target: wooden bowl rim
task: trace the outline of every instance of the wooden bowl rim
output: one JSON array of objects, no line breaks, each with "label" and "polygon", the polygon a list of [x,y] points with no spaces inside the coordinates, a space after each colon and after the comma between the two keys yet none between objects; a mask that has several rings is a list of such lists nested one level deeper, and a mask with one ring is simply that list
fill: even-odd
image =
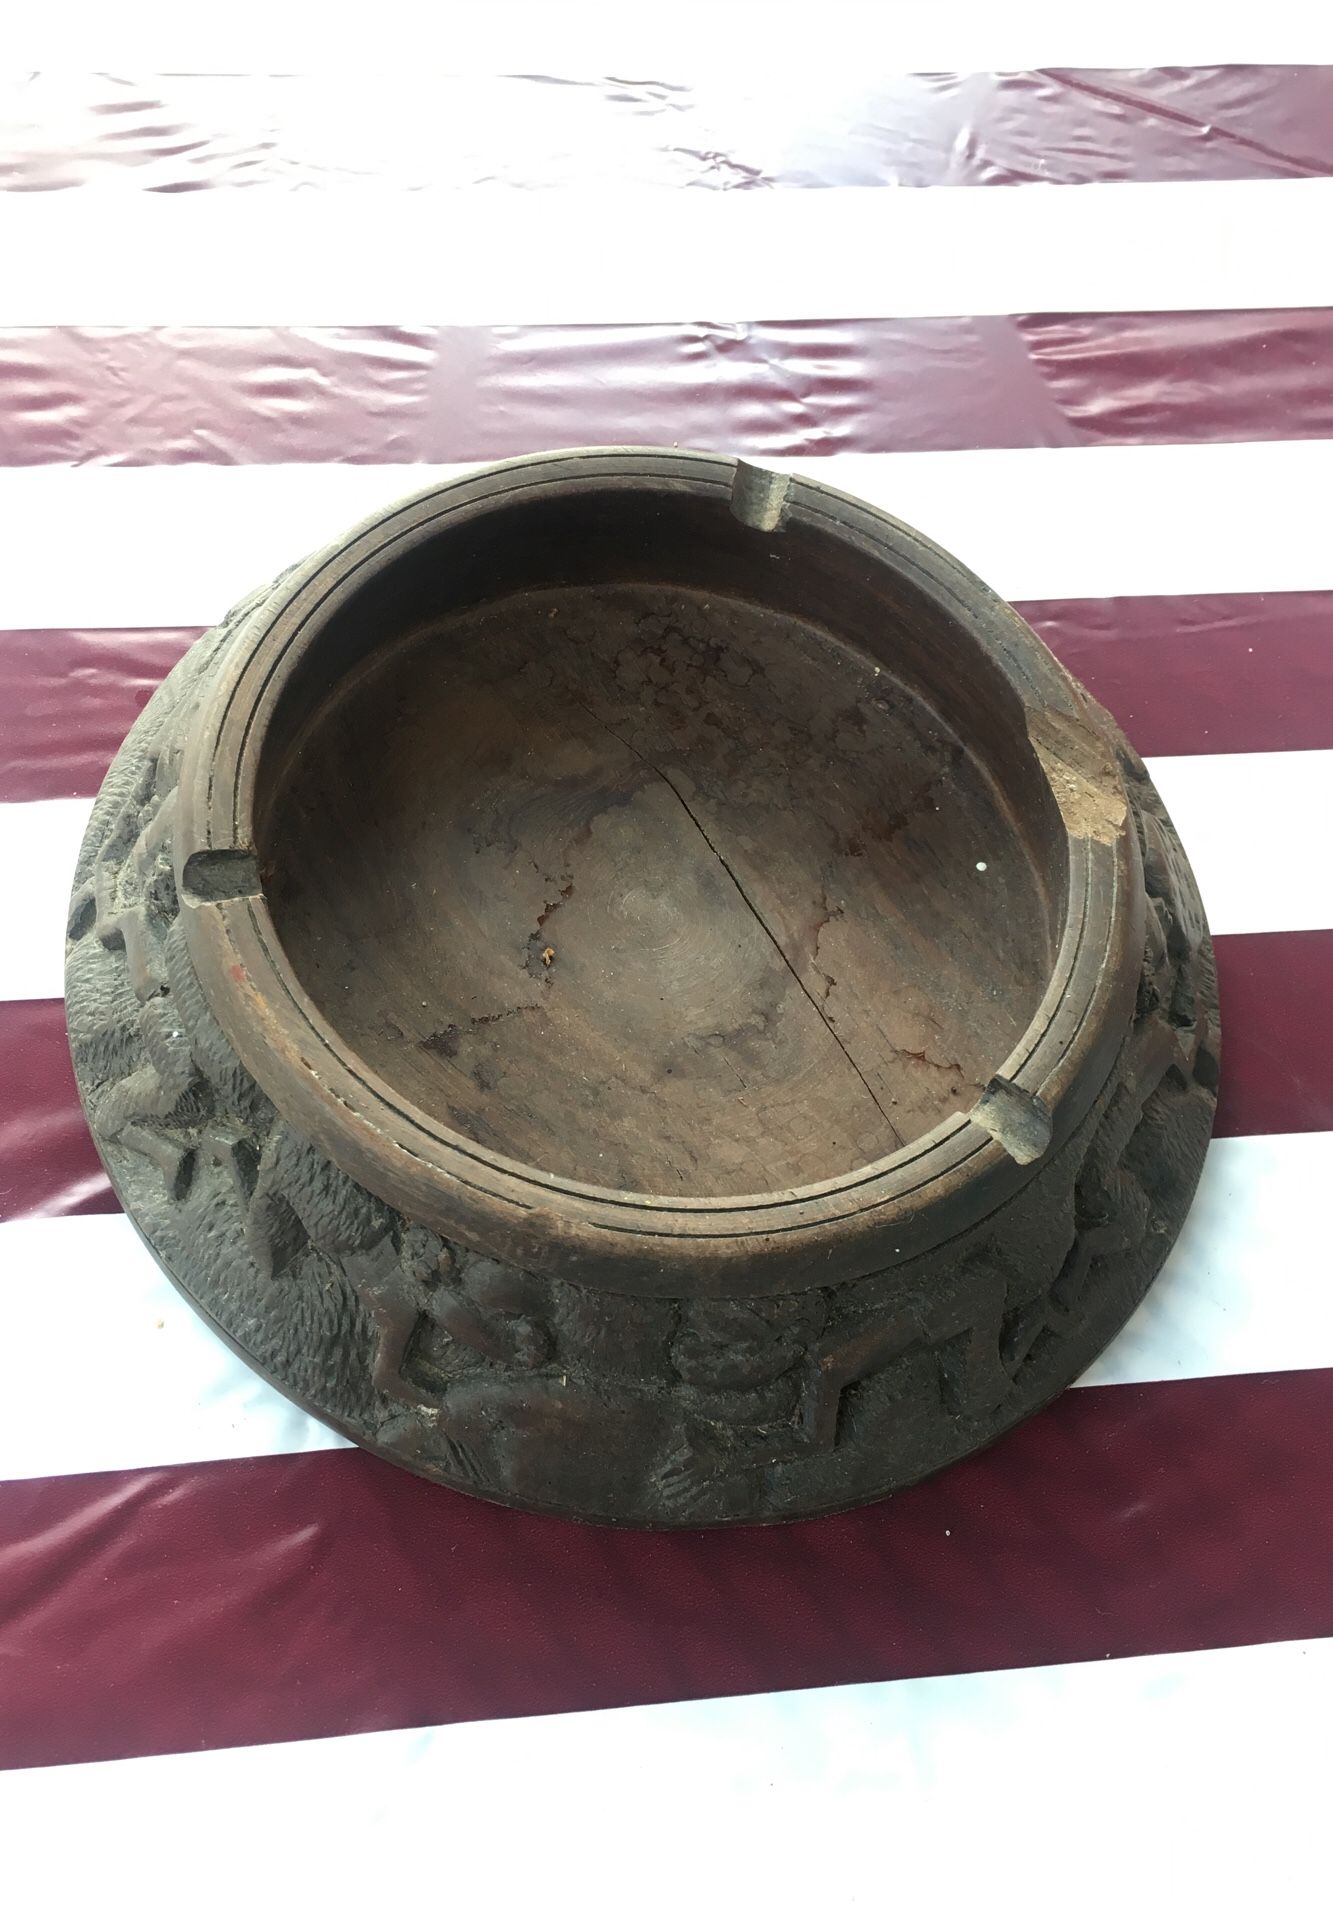
[{"label": "wooden bowl rim", "polygon": [[[686,490],[727,502],[746,463],[678,449],[576,449],[504,462],[430,487],[374,516],[287,573],[244,614],[188,728],[182,759],[175,862],[189,952],[212,1010],[243,1063],[277,1108],[348,1174],[406,1215],[498,1258],[629,1293],[756,1295],[855,1278],[943,1243],[1004,1203],[1079,1124],[1107,1079],[1130,1024],[1143,941],[1143,876],[1127,804],[1118,829],[1090,834],[1067,827],[1069,908],[1050,980],[1034,1017],[991,1083],[999,1092],[985,1119],[960,1112],[882,1160],[812,1185],[769,1193],[696,1199],[619,1191],[561,1178],[478,1145],[412,1104],[349,1049],[300,985],[283,951],[261,889],[221,898],[192,895],[184,869],[195,853],[252,849],[256,780],[265,727],[288,676],[345,597],[457,515],[485,513],[521,494],[636,486]],[[790,478],[783,517],[818,523],[949,608],[1010,682],[1029,716],[1053,713],[1086,728],[1082,693],[1017,614],[936,543],[878,509],[802,476]],[[1033,1154],[1006,1125],[1010,1099],[1039,1117],[1046,1144]]]}]

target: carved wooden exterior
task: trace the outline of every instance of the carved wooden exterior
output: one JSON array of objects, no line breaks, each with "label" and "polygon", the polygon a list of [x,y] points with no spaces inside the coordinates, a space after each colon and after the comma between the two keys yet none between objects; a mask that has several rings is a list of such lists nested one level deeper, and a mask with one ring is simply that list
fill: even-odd
[{"label": "carved wooden exterior", "polygon": [[1208,934],[1189,867],[1144,768],[1104,714],[1094,716],[1116,758],[1132,815],[1145,889],[1145,940],[1134,1011],[1112,1070],[1071,1133],[1032,1161],[1004,1205],[935,1244],[857,1278],[735,1297],[622,1288],[510,1262],[420,1222],[334,1164],[255,1082],[225,1034],[193,965],[181,911],[178,782],[189,717],[261,594],[200,641],[147,706],[107,777],[81,854],[68,927],[68,1013],[73,1057],[92,1126],[127,1211],[174,1279],[226,1339],[273,1383],[357,1441],[436,1480],[494,1500],[623,1524],[688,1525],[783,1518],[875,1499],[971,1452],[1052,1398],[1089,1364],[1142,1298],[1182,1224],[1209,1139],[1217,1085],[1216,986]]}]

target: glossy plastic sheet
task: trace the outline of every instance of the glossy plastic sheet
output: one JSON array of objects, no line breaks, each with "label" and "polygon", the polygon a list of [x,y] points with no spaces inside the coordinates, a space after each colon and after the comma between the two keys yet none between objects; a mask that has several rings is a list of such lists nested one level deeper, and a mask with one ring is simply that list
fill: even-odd
[{"label": "glossy plastic sheet", "polygon": [[576,444],[677,444],[775,457],[860,452],[1326,438],[1333,432],[1333,310],[967,316],[881,320],[701,321],[684,325],[511,327],[0,329],[0,460],[10,465],[62,462],[129,464],[327,462],[382,464],[487,459]]},{"label": "glossy plastic sheet", "polygon": [[618,183],[748,190],[770,187],[993,185],[1131,180],[1289,178],[1333,172],[1333,84],[1324,68],[1234,67],[1125,71],[862,75],[851,46],[845,66],[805,60],[796,46],[777,59],[769,46],[751,76],[594,77],[585,73],[452,76],[401,69],[358,76],[262,75],[36,76],[10,81],[0,96],[0,187],[39,190],[115,182],[163,192],[252,185],[509,186],[530,189]]},{"label": "glossy plastic sheet", "polygon": [[[1333,922],[1319,856],[1333,788],[1333,552],[1269,540],[1238,591],[1230,569],[1247,499],[1219,536],[1196,503],[1158,485],[1156,519],[1177,507],[1204,576],[1159,593],[1136,559],[1171,529],[1145,525],[1132,491],[1103,484],[1101,518],[1079,545],[1097,577],[1020,609],[1207,825],[1223,813],[1249,836],[1217,883],[1226,1053],[1218,1132],[1197,1211],[1150,1304],[1086,1384],[974,1462],[863,1514],[762,1533],[636,1537],[501,1513],[420,1483],[346,1447],[268,1392],[173,1296],[122,1218],[80,1115],[54,992],[0,998],[0,1268],[17,1358],[0,1437],[0,1768],[55,1768],[74,1805],[77,1762],[111,1760],[106,1805],[145,1756],[163,1756],[144,1805],[194,1801],[201,1750],[273,1745],[308,1789],[312,1736],[344,1754],[371,1731],[685,1702],[808,1687],[756,1764],[766,1793],[814,1753],[829,1776],[880,1686],[929,1720],[892,1763],[880,1728],[856,1764],[889,1794],[925,1777],[947,1724],[950,1769],[989,1711],[1012,1752],[1104,1661],[1121,1709],[1117,1778],[1141,1777],[1146,1659],[1190,1705],[1195,1765],[1240,1697],[1226,1650],[1333,1635],[1329,1502],[1333,1334],[1321,1200],[1333,1175]],[[1079,488],[1109,450],[1194,448],[1192,474],[1287,475],[1321,506],[1319,449],[1333,438],[1333,306],[1278,305],[1239,255],[1227,263],[1233,302],[1194,309],[896,314],[889,289],[880,315],[785,318],[745,303],[673,324],[461,325],[450,311],[385,314],[381,325],[92,326],[78,299],[40,328],[11,324],[0,282],[0,474],[47,544],[26,568],[35,606],[0,633],[0,846],[49,868],[137,711],[198,629],[155,620],[156,542],[195,509],[134,519],[117,468],[218,469],[226,485],[273,484],[295,513],[315,468],[403,469],[596,442],[688,444],[779,460],[1028,450]],[[889,76],[862,73],[853,51],[793,88],[721,76],[477,75],[29,77],[0,93],[0,188],[27,205],[114,208],[127,196],[293,189],[300,205],[445,187],[466,195],[602,186],[771,194],[777,210],[811,190],[868,188],[1010,192],[1259,181],[1297,233],[1333,164],[1333,69],[1250,67]],[[1285,1677],[1261,1779],[1245,1744],[1258,1709],[1231,1735],[1254,1796],[1300,1789],[1300,1679]],[[60,609],[115,511],[123,604],[100,627]],[[39,978],[58,930],[12,915],[5,978]],[[590,1782],[615,1777],[615,1720],[587,1722],[575,1743]],[[226,549],[253,535],[259,496],[207,520],[206,542]],[[960,1723],[907,1687],[946,1675],[974,1676]],[[382,1758],[388,1806],[426,1745]],[[998,1707],[981,1683],[1022,1668]],[[1057,1792],[1064,1747],[1034,1777]],[[1104,1846],[1101,1804],[1088,1813],[1088,1845]],[[1081,491],[1061,524],[1072,547]]]},{"label": "glossy plastic sheet", "polygon": [[29,1542],[26,1578],[10,1579],[8,1759],[17,1766],[333,1735],[348,1730],[547,1713],[897,1677],[1154,1653],[1323,1632],[1333,1600],[1333,1563],[1306,1521],[1333,1468],[1324,1376],[1257,1376],[1075,1391],[985,1455],[886,1505],[830,1521],[700,1536],[627,1534],[508,1513],[433,1488],[357,1451],[12,1485],[5,1522]]}]

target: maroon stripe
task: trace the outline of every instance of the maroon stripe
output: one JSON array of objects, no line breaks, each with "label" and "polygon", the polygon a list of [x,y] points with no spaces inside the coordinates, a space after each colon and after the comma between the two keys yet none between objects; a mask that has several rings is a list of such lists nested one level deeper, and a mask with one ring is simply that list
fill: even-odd
[{"label": "maroon stripe", "polygon": [[448,410],[433,458],[488,458],[553,446],[606,443],[699,445],[707,449],[799,457],[833,453],[1311,438],[1333,436],[1333,310],[1321,308],[792,321],[736,319],[683,326],[545,327],[461,330],[443,339],[432,402]]},{"label": "maroon stripe", "polygon": [[11,465],[56,462],[261,464],[279,462],[406,462],[445,457],[429,451],[432,384],[449,360],[447,332],[386,326],[379,328],[48,328],[0,330],[0,462]]},{"label": "maroon stripe", "polygon": [[1216,940],[1223,1025],[1224,1063],[1216,1129],[1224,1135],[1333,1130],[1333,930],[1233,935]]},{"label": "maroon stripe", "polygon": [[1118,720],[1141,753],[1150,756],[1333,748],[1333,591],[1248,595],[1212,595],[1030,603],[1019,608],[1052,650]]},{"label": "maroon stripe", "polygon": [[198,630],[74,630],[0,630],[0,803],[95,795],[121,740],[159,682],[198,634]]},{"label": "maroon stripe", "polygon": [[619,1533],[506,1513],[433,1488],[356,1451],[10,1484],[0,1491],[0,1603],[7,1679],[0,1697],[0,1755],[7,1766],[39,1765],[471,1719],[535,1714],[1296,1638],[1333,1633],[1333,1548],[1326,1495],[1333,1473],[1333,1374],[1313,1371],[1074,1391],[984,1455],[892,1501],[850,1516],[776,1529],[678,1536]]},{"label": "maroon stripe", "polygon": [[[1219,936],[1215,942],[1225,1027],[1225,1066],[1217,1126],[1220,1135],[1333,1130],[1333,934],[1333,930]],[[62,1001],[0,1002],[0,1219],[116,1209],[116,1204],[86,1128],[76,1094],[65,1041]]]},{"label": "maroon stripe", "polygon": [[[1333,931],[1224,935],[1215,940],[1224,1020],[1225,1064],[1217,1124],[1220,1136],[1333,1130]],[[117,1206],[86,1127],[75,1090],[65,1040],[62,1001],[0,1002],[0,1219],[115,1210]]]},{"label": "maroon stripe", "polygon": [[0,463],[107,462],[118,464],[443,461],[486,459],[575,444],[678,444],[790,457],[849,452],[1333,437],[1333,309],[808,321],[752,320],[633,326],[83,329],[0,330]]},{"label": "maroon stripe", "polygon": [[[1333,591],[1262,595],[1196,596],[1028,603],[1020,609],[1056,654],[1120,721],[1141,752],[1151,755],[1333,748]],[[196,630],[0,630],[0,802],[94,795],[124,734],[158,681],[196,636]]]},{"label": "maroon stripe", "polygon": [[677,74],[640,82],[594,75],[432,75],[429,94],[404,102],[402,85],[367,72],[353,77],[35,74],[14,95],[0,143],[0,187],[31,191],[112,182],[165,191],[264,184],[315,187],[363,184],[370,153],[377,183],[394,187],[502,185],[525,187],[621,185],[750,190],[782,186],[989,184],[1302,177],[1333,172],[1333,71],[1273,66],[912,75],[856,74],[854,60],[835,73],[802,72],[800,116],[773,115],[760,78],[716,75],[696,84]]},{"label": "maroon stripe", "polygon": [[119,1206],[92,1142],[79,1100],[66,1041],[63,1000],[0,1002],[0,1222],[22,1217],[117,1211]]}]

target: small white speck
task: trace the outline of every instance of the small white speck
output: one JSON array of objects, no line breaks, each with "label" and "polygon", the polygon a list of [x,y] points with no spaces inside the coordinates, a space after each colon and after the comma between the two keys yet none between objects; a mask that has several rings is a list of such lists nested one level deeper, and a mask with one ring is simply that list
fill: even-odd
[{"label": "small white speck", "polygon": [[976,864],[976,871],[981,872],[987,871],[987,863],[984,861],[978,861]]},{"label": "small white speck", "polygon": [[951,1529],[944,1529],[945,1537],[951,1537]]}]

